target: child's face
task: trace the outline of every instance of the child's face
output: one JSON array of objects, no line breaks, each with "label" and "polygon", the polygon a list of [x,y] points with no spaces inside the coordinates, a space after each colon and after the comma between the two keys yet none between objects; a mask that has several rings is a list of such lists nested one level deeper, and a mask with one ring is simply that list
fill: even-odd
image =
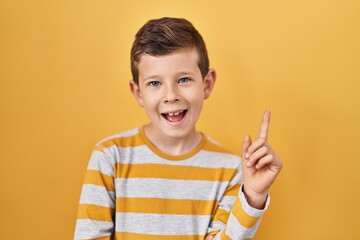
[{"label": "child's face", "polygon": [[198,59],[198,55],[197,50],[193,49],[185,49],[163,56],[159,56],[143,55],[138,65],[139,75],[139,84],[131,83],[131,89],[140,106],[142,106],[150,119],[150,127],[163,136],[179,138],[186,138],[195,132],[195,125],[199,117],[203,104],[203,100],[209,97],[216,78],[215,72],[212,68],[204,80],[197,63]]}]

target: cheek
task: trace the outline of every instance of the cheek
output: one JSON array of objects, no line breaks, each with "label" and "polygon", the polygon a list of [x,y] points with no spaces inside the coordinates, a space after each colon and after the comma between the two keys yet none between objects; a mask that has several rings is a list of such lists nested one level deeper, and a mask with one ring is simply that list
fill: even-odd
[{"label": "cheek", "polygon": [[197,93],[191,96],[191,98],[189,98],[189,100],[191,103],[193,109],[197,111],[199,115],[203,104],[204,96],[202,93],[197,92]]},{"label": "cheek", "polygon": [[153,111],[157,109],[159,101],[156,97],[156,95],[145,95],[143,99],[144,106],[145,110]]},{"label": "cheek", "polygon": [[202,91],[198,90],[197,91],[193,91],[190,95],[189,98],[192,103],[198,105],[202,105],[202,103],[204,99],[204,93]]}]

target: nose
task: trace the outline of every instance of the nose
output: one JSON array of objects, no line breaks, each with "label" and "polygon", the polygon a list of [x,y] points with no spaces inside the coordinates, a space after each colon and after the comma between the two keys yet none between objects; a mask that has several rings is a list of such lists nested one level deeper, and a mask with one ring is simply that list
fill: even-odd
[{"label": "nose", "polygon": [[166,103],[172,103],[178,101],[179,101],[179,97],[178,92],[175,86],[168,86],[165,88],[164,101]]}]

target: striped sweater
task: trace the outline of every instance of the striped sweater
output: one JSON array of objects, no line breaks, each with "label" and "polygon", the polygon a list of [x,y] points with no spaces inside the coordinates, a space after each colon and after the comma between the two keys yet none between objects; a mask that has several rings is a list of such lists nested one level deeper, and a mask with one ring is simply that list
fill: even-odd
[{"label": "striped sweater", "polygon": [[[107,239],[176,240],[194,240],[203,239],[209,235],[216,235],[215,239],[244,239],[253,237],[260,222],[261,217],[265,210],[258,210],[249,206],[242,191],[239,191],[242,179],[240,158],[226,150],[208,137],[204,135],[200,144],[192,151],[185,155],[179,156],[171,156],[159,151],[146,137],[142,128],[138,128],[107,138],[97,144],[89,162],[80,199],[74,239],[96,239],[103,240]],[[265,209],[270,201],[268,197]]]}]

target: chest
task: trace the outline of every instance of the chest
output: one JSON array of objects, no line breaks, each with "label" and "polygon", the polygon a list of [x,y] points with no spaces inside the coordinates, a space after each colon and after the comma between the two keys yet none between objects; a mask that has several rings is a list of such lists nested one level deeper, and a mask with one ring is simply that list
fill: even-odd
[{"label": "chest", "polygon": [[224,181],[223,176],[227,174],[224,173],[224,169],[212,169],[187,166],[180,166],[156,164],[118,164],[116,171],[117,172],[115,180],[116,192],[116,197],[145,198],[187,199],[200,200],[219,200],[223,194],[228,184],[228,181]]}]

